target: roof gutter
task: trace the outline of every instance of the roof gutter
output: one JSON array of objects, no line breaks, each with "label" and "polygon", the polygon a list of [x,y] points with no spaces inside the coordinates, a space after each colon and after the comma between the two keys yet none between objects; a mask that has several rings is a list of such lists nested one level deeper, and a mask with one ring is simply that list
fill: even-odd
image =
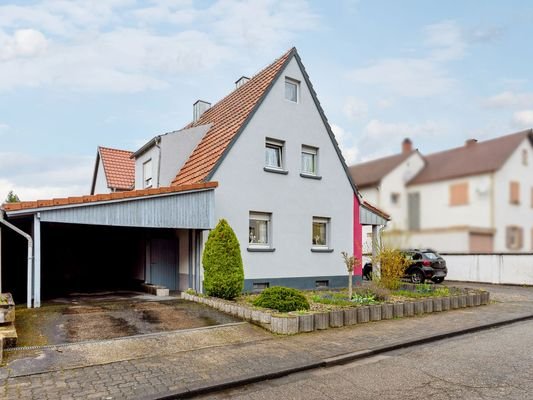
[{"label": "roof gutter", "polygon": [[130,158],[136,158],[138,157],[147,151],[152,147],[155,145],[157,145],[157,141],[160,140],[161,135],[158,135],[149,141],[138,150],[131,155]]},{"label": "roof gutter", "polygon": [[[4,211],[0,209],[0,223],[14,231],[25,238],[28,242],[27,259],[27,307],[31,309],[32,303],[32,283],[33,277],[32,278],[33,255],[33,240],[31,236],[12,224],[8,222],[4,219]],[[1,275],[1,252],[0,254],[0,277]],[[1,291],[1,280],[0,282],[0,293]]]}]

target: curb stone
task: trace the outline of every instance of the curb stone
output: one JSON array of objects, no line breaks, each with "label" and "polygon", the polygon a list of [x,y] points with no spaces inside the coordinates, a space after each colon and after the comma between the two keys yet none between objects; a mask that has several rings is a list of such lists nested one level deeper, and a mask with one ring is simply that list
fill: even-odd
[{"label": "curb stone", "polygon": [[228,389],[279,378],[292,374],[311,370],[319,368],[325,368],[348,363],[357,360],[367,358],[403,348],[413,347],[417,345],[425,344],[445,339],[490,329],[528,320],[533,320],[533,314],[529,315],[510,319],[442,333],[391,345],[378,347],[371,349],[354,352],[323,359],[317,362],[312,362],[291,368],[283,369],[263,374],[257,374],[234,380],[228,380],[218,383],[206,386],[171,392],[162,395],[141,397],[142,400],[161,400],[181,398],[190,398],[196,396],[217,392]]}]

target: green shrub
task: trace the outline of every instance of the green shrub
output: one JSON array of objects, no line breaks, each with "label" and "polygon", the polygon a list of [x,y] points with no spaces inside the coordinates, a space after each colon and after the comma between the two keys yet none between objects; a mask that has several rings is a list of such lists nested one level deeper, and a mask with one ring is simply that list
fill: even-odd
[{"label": "green shrub", "polygon": [[244,273],[239,242],[234,232],[225,219],[221,219],[215,228],[210,233],[204,249],[202,260],[204,271],[204,289],[207,295],[230,300],[241,294],[244,286]]},{"label": "green shrub", "polygon": [[283,287],[272,287],[264,290],[255,300],[253,304],[258,307],[267,308],[277,310],[280,312],[287,312],[301,310],[308,310],[310,307],[306,298],[302,293],[295,289]]}]

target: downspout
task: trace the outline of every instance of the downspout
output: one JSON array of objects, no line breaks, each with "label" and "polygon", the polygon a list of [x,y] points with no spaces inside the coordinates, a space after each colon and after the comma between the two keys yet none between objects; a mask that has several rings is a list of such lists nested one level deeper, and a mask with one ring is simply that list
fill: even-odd
[{"label": "downspout", "polygon": [[33,240],[31,236],[12,224],[8,222],[4,219],[3,211],[0,211],[0,223],[11,229],[17,233],[25,238],[28,242],[28,249],[27,272],[27,308],[32,308],[32,276],[33,254]]},{"label": "downspout", "polygon": [[158,158],[157,177],[157,186],[155,187],[159,188],[160,186],[160,181],[161,161],[161,147],[160,145],[161,141],[161,137],[159,136],[155,141],[155,145],[158,149]]}]

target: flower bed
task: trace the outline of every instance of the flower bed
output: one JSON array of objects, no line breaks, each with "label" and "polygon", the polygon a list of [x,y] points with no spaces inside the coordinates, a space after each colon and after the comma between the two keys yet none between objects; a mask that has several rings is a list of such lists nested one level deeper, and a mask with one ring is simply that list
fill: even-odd
[{"label": "flower bed", "polygon": [[454,309],[484,305],[489,304],[489,292],[480,290],[451,288],[429,285],[419,285],[403,284],[398,291],[391,292],[388,297],[372,296],[364,292],[364,288],[355,291],[355,295],[350,302],[346,291],[315,291],[303,292],[309,300],[310,310],[285,313],[267,309],[255,307],[251,304],[256,295],[243,296],[235,301],[231,301],[214,298],[187,292],[182,292],[182,298],[204,304],[261,326],[274,333],[287,335],[352,325],[395,318],[412,317],[429,313],[446,311]]}]

